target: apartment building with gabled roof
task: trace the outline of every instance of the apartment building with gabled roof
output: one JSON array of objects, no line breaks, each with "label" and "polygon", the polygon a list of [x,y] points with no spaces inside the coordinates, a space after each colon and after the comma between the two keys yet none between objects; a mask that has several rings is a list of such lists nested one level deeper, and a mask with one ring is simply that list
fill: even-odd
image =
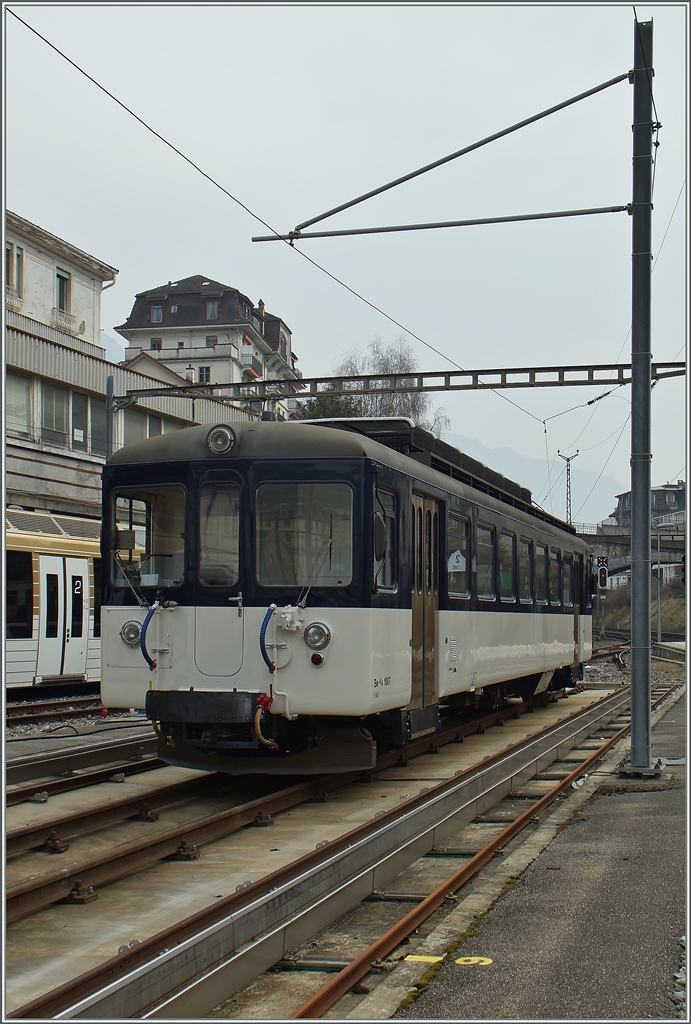
[{"label": "apartment building with gabled roof", "polygon": [[[194,275],[138,293],[127,321],[114,329],[128,342],[125,354],[127,363],[145,351],[181,376],[196,383],[220,384],[249,383],[255,380],[300,380],[301,374],[296,366],[297,358],[292,350],[292,331],[281,318],[267,312],[261,299],[255,307],[250,298],[237,289],[202,275]],[[273,410],[280,419],[297,415],[298,404],[295,398],[275,401]]]}]

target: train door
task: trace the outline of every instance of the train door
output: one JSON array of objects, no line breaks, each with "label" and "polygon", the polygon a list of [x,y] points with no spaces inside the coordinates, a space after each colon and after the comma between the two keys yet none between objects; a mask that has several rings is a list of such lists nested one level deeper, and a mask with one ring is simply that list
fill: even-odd
[{"label": "train door", "polygon": [[436,626],[438,603],[439,503],[417,494],[413,494],[412,512],[413,518],[412,543],[412,689],[410,709],[422,708],[436,704],[435,660]]},{"label": "train door", "polygon": [[86,665],[90,600],[88,559],[39,555],[39,630],[37,676],[83,676],[86,672]]}]

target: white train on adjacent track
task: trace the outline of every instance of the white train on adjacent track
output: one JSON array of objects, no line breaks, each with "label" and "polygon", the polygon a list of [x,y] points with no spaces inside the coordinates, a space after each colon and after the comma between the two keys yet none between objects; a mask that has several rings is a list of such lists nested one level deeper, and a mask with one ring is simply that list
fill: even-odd
[{"label": "white train on adjacent track", "polygon": [[355,420],[268,422],[197,427],[136,443],[117,452],[104,470],[102,699],[105,705],[145,708],[160,735],[160,755],[172,763],[238,773],[297,773],[346,771],[373,766],[376,753],[440,729],[445,719],[467,706],[496,705],[510,696],[527,697],[581,677],[582,664],[591,657],[594,578],[591,553],[572,528],[533,506],[530,493],[406,420]]},{"label": "white train on adjacent track", "polygon": [[5,511],[6,645],[5,684],[7,688],[97,682],[100,677],[101,642],[100,637],[100,541],[101,523],[97,520],[10,507]]}]

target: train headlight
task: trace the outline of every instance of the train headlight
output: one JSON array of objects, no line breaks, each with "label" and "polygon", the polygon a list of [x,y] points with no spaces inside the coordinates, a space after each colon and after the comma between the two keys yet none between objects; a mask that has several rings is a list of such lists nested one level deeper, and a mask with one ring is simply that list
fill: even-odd
[{"label": "train headlight", "polygon": [[328,627],[322,623],[316,622],[306,627],[303,633],[303,638],[306,645],[314,650],[322,650],[327,647],[331,640],[331,633]]},{"label": "train headlight", "polygon": [[135,620],[130,620],[123,625],[120,632],[120,636],[124,643],[131,647],[136,647],[140,644],[141,636],[141,624]]},{"label": "train headlight", "polygon": [[207,433],[207,445],[212,452],[220,455],[225,454],[231,451],[236,441],[236,436],[233,430],[226,426],[215,426]]}]

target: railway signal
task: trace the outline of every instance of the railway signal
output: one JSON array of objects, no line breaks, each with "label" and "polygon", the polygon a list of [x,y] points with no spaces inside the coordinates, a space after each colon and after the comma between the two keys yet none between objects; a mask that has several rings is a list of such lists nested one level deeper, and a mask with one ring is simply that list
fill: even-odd
[{"label": "railway signal", "polygon": [[608,574],[608,556],[598,556],[598,584],[600,591],[600,596],[604,598],[604,592],[607,588]]}]

